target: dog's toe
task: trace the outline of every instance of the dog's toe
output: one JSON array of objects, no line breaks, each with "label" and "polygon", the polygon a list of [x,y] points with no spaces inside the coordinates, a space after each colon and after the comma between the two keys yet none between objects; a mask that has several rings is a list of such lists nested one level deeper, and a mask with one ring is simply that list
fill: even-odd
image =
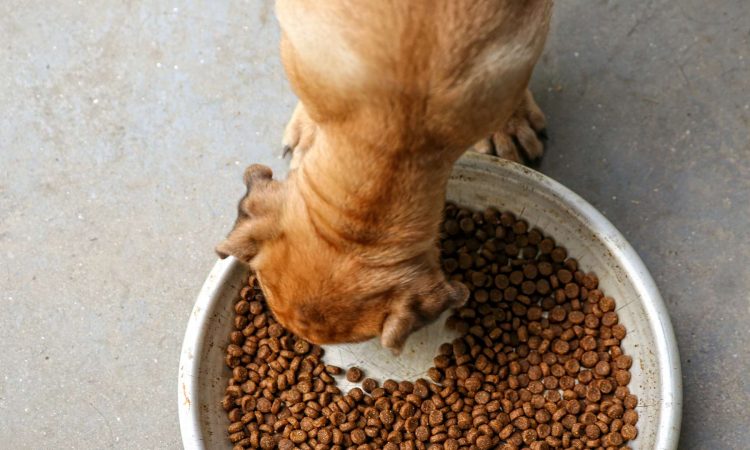
[{"label": "dog's toe", "polygon": [[491,136],[476,143],[471,149],[480,153],[491,154],[520,163],[537,161],[544,155],[544,142],[546,138],[546,120],[543,113],[534,100],[529,91],[527,91],[522,102],[503,128]]}]

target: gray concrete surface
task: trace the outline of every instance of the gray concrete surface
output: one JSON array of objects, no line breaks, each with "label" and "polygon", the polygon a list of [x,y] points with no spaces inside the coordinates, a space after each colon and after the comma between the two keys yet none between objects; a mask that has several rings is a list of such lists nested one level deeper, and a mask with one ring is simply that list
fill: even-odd
[{"label": "gray concrete surface", "polygon": [[[215,258],[212,249],[232,222],[242,168],[250,162],[267,163],[283,174],[285,163],[276,157],[283,125],[294,104],[277,57],[278,31],[270,1],[8,1],[0,4],[0,347],[0,448],[180,448],[174,389],[180,344],[193,299]],[[567,0],[558,3],[548,47],[535,75],[533,88],[549,120],[550,147],[540,169],[572,188],[604,212],[639,251],[657,281],[669,307],[680,346],[685,386],[685,405],[681,449],[744,449],[750,440],[747,347],[750,325],[750,153],[748,130],[750,115],[750,3],[744,0],[607,1]]]}]

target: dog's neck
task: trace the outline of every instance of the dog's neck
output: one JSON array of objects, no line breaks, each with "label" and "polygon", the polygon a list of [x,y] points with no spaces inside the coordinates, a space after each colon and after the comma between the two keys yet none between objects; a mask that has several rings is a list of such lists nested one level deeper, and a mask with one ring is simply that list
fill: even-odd
[{"label": "dog's neck", "polygon": [[425,142],[409,143],[384,135],[379,139],[368,139],[348,133],[322,133],[316,137],[315,144],[304,157],[296,173],[297,183],[311,222],[318,234],[334,246],[357,247],[357,251],[387,263],[417,257],[434,249],[434,241],[441,217],[447,181],[456,153],[430,146]]}]

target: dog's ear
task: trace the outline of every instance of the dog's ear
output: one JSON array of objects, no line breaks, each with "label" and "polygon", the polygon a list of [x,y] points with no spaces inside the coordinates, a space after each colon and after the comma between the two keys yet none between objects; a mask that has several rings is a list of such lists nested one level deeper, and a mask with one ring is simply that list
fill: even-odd
[{"label": "dog's ear", "polygon": [[424,315],[438,317],[443,311],[449,308],[458,308],[464,305],[470,294],[469,290],[463,283],[456,281],[445,282],[444,280],[438,290],[434,295],[422,298],[420,309]]},{"label": "dog's ear", "polygon": [[218,256],[223,259],[229,256],[233,256],[245,264],[249,264],[252,259],[257,253],[257,243],[252,234],[252,223],[245,221],[236,224],[235,228],[231,231],[227,238],[217,245],[215,249]]},{"label": "dog's ear", "polygon": [[279,216],[281,207],[281,183],[272,179],[272,172],[269,167],[257,164],[253,164],[246,169],[243,178],[247,191],[245,195],[238,204],[238,216],[234,227],[225,240],[216,246],[215,250],[219,257],[223,259],[229,256],[233,256],[244,263],[249,265],[252,258],[258,253],[260,242],[271,238],[278,233]]},{"label": "dog's ear", "polygon": [[396,356],[400,353],[409,335],[414,331],[435,320],[447,309],[461,307],[469,297],[469,290],[461,283],[456,281],[446,282],[441,272],[439,284],[427,294],[412,294],[409,299],[393,302],[394,307],[385,319],[381,332],[381,345],[392,350]]}]

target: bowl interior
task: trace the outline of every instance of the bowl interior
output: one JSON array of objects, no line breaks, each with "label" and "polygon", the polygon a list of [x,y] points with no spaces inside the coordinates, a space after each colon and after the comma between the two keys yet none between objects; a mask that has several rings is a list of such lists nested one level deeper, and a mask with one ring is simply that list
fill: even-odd
[{"label": "bowl interior", "polygon": [[[676,449],[681,409],[681,391],[677,351],[669,319],[654,283],[637,255],[612,225],[582,199],[543,175],[519,165],[477,154],[467,154],[456,165],[448,186],[448,199],[458,204],[479,209],[489,206],[511,211],[553,237],[575,257],[583,270],[596,272],[602,290],[617,300],[617,312],[628,333],[622,344],[623,349],[634,358],[630,390],[639,397],[639,436],[630,446],[641,449]],[[217,263],[206,282],[191,316],[183,347],[178,388],[181,431],[185,448],[231,449],[226,437],[227,418],[220,405],[229,372],[223,361],[233,315],[232,306],[248,275],[247,269],[231,258]],[[343,367],[357,365],[373,378],[413,379],[425,376],[439,345],[454,338],[443,326],[443,319],[411,336],[401,356],[395,359],[374,340],[358,344],[326,347],[325,361]],[[340,388],[347,390],[351,384],[339,377]]]}]

